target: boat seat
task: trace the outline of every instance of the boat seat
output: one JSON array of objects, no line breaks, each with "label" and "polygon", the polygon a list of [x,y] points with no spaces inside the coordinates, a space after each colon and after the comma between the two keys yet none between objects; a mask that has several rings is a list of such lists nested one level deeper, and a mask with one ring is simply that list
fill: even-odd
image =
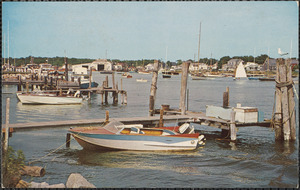
[{"label": "boat seat", "polygon": [[135,127],[131,127],[130,135],[131,134],[139,134],[140,133],[140,129]]}]

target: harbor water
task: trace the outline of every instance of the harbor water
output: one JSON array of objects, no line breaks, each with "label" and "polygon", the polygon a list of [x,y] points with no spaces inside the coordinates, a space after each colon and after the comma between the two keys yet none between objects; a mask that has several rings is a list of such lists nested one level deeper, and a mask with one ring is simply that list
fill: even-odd
[{"label": "harbor water", "polygon": [[[150,152],[128,151],[114,151],[102,152],[84,150],[73,138],[69,149],[64,146],[66,140],[67,128],[39,129],[15,132],[9,140],[9,144],[15,150],[23,150],[27,163],[33,161],[32,165],[45,167],[46,173],[45,177],[23,178],[28,181],[41,182],[45,181],[50,184],[65,183],[71,173],[79,173],[98,188],[233,188],[258,188],[279,187],[283,188],[298,187],[299,181],[299,159],[298,155],[299,149],[299,124],[298,101],[295,97],[296,105],[297,141],[293,143],[276,143],[274,137],[274,132],[271,128],[257,127],[244,127],[238,128],[236,143],[221,140],[221,130],[214,128],[192,124],[205,135],[207,140],[205,146],[194,151],[180,152]],[[23,105],[16,99],[16,86],[2,86],[2,123],[5,123],[5,116],[6,98],[10,97],[10,123],[22,123],[31,122],[105,118],[105,111],[109,110],[110,118],[119,117],[133,117],[148,116],[150,90],[152,74],[147,75],[132,73],[133,78],[124,78],[119,74],[115,74],[115,80],[121,89],[121,78],[123,89],[127,91],[128,97],[128,105],[122,105],[119,94],[119,104],[113,105],[112,98],[108,97],[109,105],[101,105],[101,95],[95,94],[91,96],[91,101],[86,101],[80,105]],[[202,80],[194,80],[188,79],[188,110],[205,112],[207,105],[222,106],[223,92],[229,87],[230,106],[235,107],[239,102],[243,106],[256,107],[264,113],[264,119],[270,119],[273,111],[274,104],[275,82],[247,81],[235,81],[230,77],[225,78]],[[169,104],[171,108],[179,108],[181,75],[173,76],[169,79],[164,79],[159,73],[155,107],[160,108],[161,104]],[[93,71],[93,79],[101,85],[106,75]],[[135,82],[139,78],[145,78],[148,82]],[[109,86],[112,86],[111,78],[109,74]]]}]

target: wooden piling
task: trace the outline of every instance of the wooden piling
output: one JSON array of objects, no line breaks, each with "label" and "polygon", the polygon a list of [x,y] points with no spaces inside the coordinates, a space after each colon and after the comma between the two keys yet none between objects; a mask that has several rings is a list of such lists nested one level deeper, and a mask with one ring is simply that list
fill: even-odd
[{"label": "wooden piling", "polygon": [[226,90],[227,91],[223,93],[223,108],[229,107],[229,87],[227,87]]},{"label": "wooden piling", "polygon": [[[283,134],[284,140],[289,140],[290,134],[289,116],[288,107],[288,99],[287,88],[288,87],[285,86],[281,87],[282,98],[281,100],[282,108],[282,112],[283,130]],[[279,67],[280,82],[285,83],[286,81],[286,67],[283,61],[283,64],[280,64]]]},{"label": "wooden piling", "polygon": [[[274,120],[275,138],[275,140],[283,140],[282,129],[281,125],[282,121],[282,117],[281,102],[281,91],[279,87],[276,87],[275,94],[276,102],[276,106]],[[279,60],[277,60],[276,67],[276,81],[280,81],[279,68]]]},{"label": "wooden piling", "polygon": [[235,122],[235,117],[236,113],[237,112],[233,111],[231,113],[230,129],[230,139],[233,141],[235,141],[237,136],[236,137],[237,130]]},{"label": "wooden piling", "polygon": [[127,92],[125,90],[124,97],[124,103],[126,106],[127,102]]},{"label": "wooden piling", "polygon": [[66,138],[66,147],[69,148],[70,147],[71,135],[70,133],[67,133]]},{"label": "wooden piling", "polygon": [[6,120],[5,131],[4,146],[4,154],[6,155],[8,149],[9,133],[9,119],[10,103],[10,98],[7,98],[6,101]]},{"label": "wooden piling", "polygon": [[159,127],[163,127],[163,118],[164,110],[162,109],[160,109],[160,114]]},{"label": "wooden piling", "polygon": [[188,70],[189,66],[189,62],[183,62],[182,67],[181,85],[180,102],[181,115],[185,115],[186,113],[186,104],[185,106],[186,101],[186,97],[187,83]]},{"label": "wooden piling", "polygon": [[91,88],[92,80],[92,67],[90,67],[89,78],[89,88]]},{"label": "wooden piling", "polygon": [[274,126],[275,124],[275,139],[277,140],[292,141],[296,140],[296,124],[295,107],[292,76],[290,61],[286,62],[282,59],[278,59],[277,62],[276,88],[276,108]]},{"label": "wooden piling", "polygon": [[108,123],[109,121],[109,111],[107,109],[105,119],[105,123]]},{"label": "wooden piling", "polygon": [[106,86],[104,87],[108,88],[109,85],[108,80],[108,76],[106,76],[106,81],[105,79],[106,83]]},{"label": "wooden piling", "polygon": [[115,76],[113,71],[112,74],[112,79],[113,87],[111,88],[115,89],[116,88],[115,83]]},{"label": "wooden piling", "polygon": [[105,96],[105,103],[108,104],[108,92],[106,91],[104,92]]},{"label": "wooden piling", "polygon": [[[295,108],[294,93],[292,85],[288,87],[288,102],[289,106],[290,124],[290,139],[294,141],[296,140],[296,112]],[[292,77],[292,70],[291,65],[291,61],[289,58],[287,66],[287,81],[288,83],[292,83],[293,82]]]},{"label": "wooden piling", "polygon": [[149,115],[152,116],[154,115],[154,112],[155,98],[157,86],[158,69],[158,60],[155,60],[154,63],[154,68],[153,72],[152,81],[150,92],[149,105]]},{"label": "wooden piling", "polygon": [[21,75],[19,75],[18,78],[19,82],[17,88],[18,91],[21,91],[22,90],[22,86]]}]

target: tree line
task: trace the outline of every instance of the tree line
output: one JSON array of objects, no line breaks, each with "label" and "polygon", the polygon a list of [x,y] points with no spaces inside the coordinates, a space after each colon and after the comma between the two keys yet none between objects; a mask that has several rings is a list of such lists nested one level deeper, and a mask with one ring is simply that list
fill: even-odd
[{"label": "tree line", "polygon": [[[57,56],[52,58],[44,57],[35,57],[27,56],[29,57],[14,58],[10,58],[9,60],[9,64],[17,66],[26,65],[32,62],[36,64],[45,63],[49,63],[55,66],[60,66],[64,65],[65,61],[65,57],[59,57]],[[229,56],[225,56],[221,58],[219,60],[212,58],[202,58],[198,61],[201,63],[205,63],[209,65],[214,65],[212,64],[218,63],[218,68],[222,68],[222,65],[227,63],[230,59],[240,59],[244,61],[245,63],[248,62],[254,62],[259,64],[263,64],[266,59],[267,59],[268,55],[264,54],[261,55],[256,57],[250,56],[235,56],[231,57]],[[126,66],[135,66],[133,67],[141,66],[145,66],[150,63],[154,63],[154,59],[129,60],[109,59],[107,60],[110,61],[114,63],[124,63],[128,65]],[[78,64],[86,63],[90,63],[94,61],[96,59],[82,58],[67,58],[67,63],[71,65]],[[181,60],[176,60],[178,61],[174,62],[167,61],[167,65],[169,66],[174,65],[181,65],[183,61]],[[194,61],[190,59],[190,60],[187,61],[195,62]],[[7,59],[6,62],[8,62]]]}]

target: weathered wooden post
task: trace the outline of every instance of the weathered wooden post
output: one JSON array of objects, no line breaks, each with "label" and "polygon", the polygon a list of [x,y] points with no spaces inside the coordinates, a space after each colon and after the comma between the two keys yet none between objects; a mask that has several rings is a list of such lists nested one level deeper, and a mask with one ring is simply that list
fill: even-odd
[{"label": "weathered wooden post", "polygon": [[[289,106],[290,124],[290,139],[294,141],[296,140],[296,111],[295,106],[294,95],[293,86],[291,85],[289,85],[288,90],[288,100]],[[288,83],[289,83],[293,84],[292,75],[291,59],[288,60],[287,69],[287,79]]]},{"label": "weathered wooden post", "polygon": [[121,103],[123,104],[124,103],[124,99],[123,86],[122,77],[120,81],[121,87]]},{"label": "weathered wooden post", "polygon": [[154,110],[155,100],[157,85],[158,69],[158,60],[155,60],[154,63],[154,68],[153,72],[152,81],[150,92],[149,109],[149,115],[152,116],[154,115]]},{"label": "weathered wooden post", "polygon": [[186,97],[187,83],[188,72],[189,64],[191,63],[187,62],[183,62],[182,67],[181,85],[180,102],[181,115],[185,115],[186,113],[186,104],[185,106],[186,101]]},{"label": "weathered wooden post", "polygon": [[292,140],[292,141],[296,140],[296,126],[295,105],[294,98],[293,85],[290,61],[289,60],[286,64],[284,59],[277,59],[276,92],[276,102],[275,123],[275,140],[282,140],[287,141]]},{"label": "weathered wooden post", "polygon": [[105,123],[108,123],[109,121],[109,111],[107,109],[105,119]]},{"label": "weathered wooden post", "polygon": [[108,76],[106,76],[106,81],[105,79],[106,83],[106,86],[104,87],[108,88],[109,86],[108,80]]},{"label": "weathered wooden post", "polygon": [[71,135],[70,133],[67,133],[66,140],[66,147],[70,148],[68,147],[70,147]]},{"label": "weathered wooden post", "polygon": [[225,108],[229,106],[229,87],[227,87],[226,90],[227,91],[223,93],[223,108]]},{"label": "weathered wooden post", "polygon": [[163,127],[163,118],[164,110],[162,109],[160,109],[160,114],[159,127]]},{"label": "weathered wooden post", "polygon": [[235,118],[236,112],[234,111],[231,112],[230,128],[230,139],[233,141],[237,140],[236,139],[237,127],[236,129]]},{"label": "weathered wooden post", "polygon": [[[281,91],[279,87],[276,87],[275,93],[276,103],[275,116],[274,120],[275,136],[275,140],[281,140],[283,139],[281,123],[282,123],[282,118],[281,101]],[[280,81],[279,68],[279,60],[277,60],[276,67],[276,80],[277,82]]]},{"label": "weathered wooden post", "polygon": [[92,67],[90,67],[89,78],[89,88],[91,88],[92,80]]},{"label": "weathered wooden post", "polygon": [[114,74],[116,73],[112,72],[112,79],[113,87],[111,88],[115,89],[116,88],[115,83],[115,75]]},{"label": "weathered wooden post", "polygon": [[10,98],[7,98],[6,101],[6,120],[5,131],[4,146],[4,154],[6,155],[8,148],[8,143],[9,139],[8,141],[9,135],[9,119],[10,103]]},{"label": "weathered wooden post", "polygon": [[19,82],[17,88],[18,91],[21,91],[22,90],[22,86],[21,75],[19,75],[18,78]]},{"label": "weathered wooden post", "polygon": [[127,92],[125,90],[124,95],[124,103],[126,106],[127,102]]}]

